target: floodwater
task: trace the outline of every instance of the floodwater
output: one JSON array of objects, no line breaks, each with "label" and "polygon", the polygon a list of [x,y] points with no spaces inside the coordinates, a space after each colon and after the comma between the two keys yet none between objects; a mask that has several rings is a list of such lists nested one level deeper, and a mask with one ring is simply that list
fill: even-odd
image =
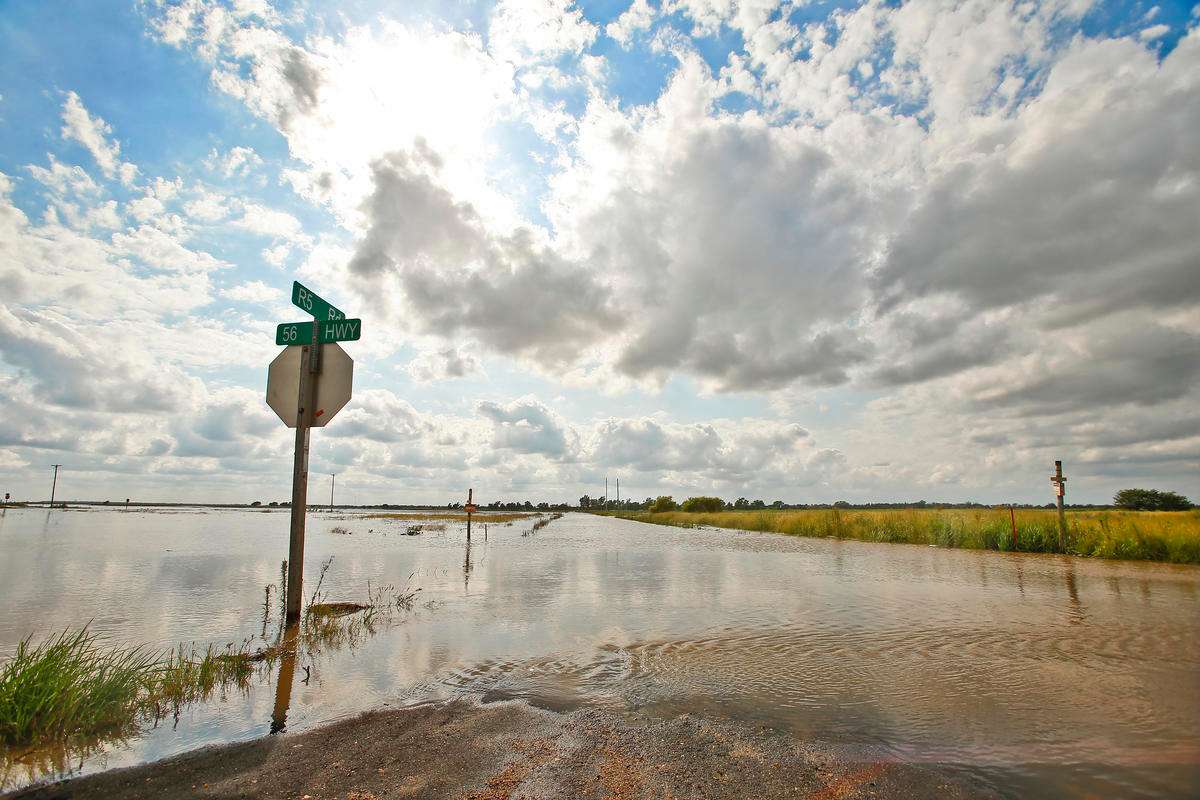
[{"label": "floodwater", "polygon": [[[764,725],[833,744],[854,757],[940,764],[968,780],[1013,797],[1194,796],[1200,792],[1200,568],[807,539],[726,530],[684,530],[571,513],[526,536],[532,520],[475,527],[469,552],[461,524],[404,537],[409,521],[369,519],[361,513],[316,513],[310,515],[306,558],[307,596],[325,559],[335,556],[322,585],[328,600],[363,600],[369,582],[420,588],[417,602],[350,646],[331,646],[300,655],[294,683],[277,709],[276,673],[266,674],[246,691],[231,689],[136,737],[71,764],[76,772],[134,764],[209,744],[257,737],[282,724],[293,731],[383,705],[401,706],[461,696],[515,698],[563,710],[592,703],[620,713],[698,714]],[[264,587],[277,581],[287,549],[287,511],[176,509],[154,511],[9,509],[0,519],[0,656],[9,655],[21,639],[87,623],[116,642],[157,647],[275,641],[279,605],[264,619]],[[32,776],[10,768],[7,789],[29,781]]]}]

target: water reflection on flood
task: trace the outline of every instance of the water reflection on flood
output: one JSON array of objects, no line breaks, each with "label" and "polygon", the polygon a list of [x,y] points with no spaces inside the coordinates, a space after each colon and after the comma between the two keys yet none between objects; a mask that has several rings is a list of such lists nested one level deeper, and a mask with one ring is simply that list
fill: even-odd
[{"label": "water reflection on flood", "polygon": [[[523,698],[558,709],[593,703],[618,711],[709,714],[763,724],[834,743],[861,757],[945,763],[1012,795],[1190,795],[1200,785],[1200,569],[790,538],[769,534],[662,528],[571,514],[528,536],[529,521],[479,526],[469,547],[461,525],[404,537],[407,522],[319,512],[310,517],[306,572],[312,579],[330,554],[336,557],[323,586],[330,600],[362,600],[369,582],[421,587],[420,602],[370,637],[282,659],[271,681],[188,710],[175,726],[163,726],[84,763],[87,769],[135,763],[211,743],[299,729],[384,704],[405,705],[461,695]],[[287,512],[189,510],[159,512],[10,510],[0,521],[0,654],[9,654],[23,637],[85,622],[118,641],[163,647],[285,637],[266,586],[276,582],[287,547]],[[335,524],[351,531],[349,536],[328,533]]]}]

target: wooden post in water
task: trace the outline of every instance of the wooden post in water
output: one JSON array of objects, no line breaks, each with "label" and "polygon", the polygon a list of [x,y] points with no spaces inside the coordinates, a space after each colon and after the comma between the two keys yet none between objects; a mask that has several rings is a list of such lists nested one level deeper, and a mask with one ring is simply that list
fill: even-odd
[{"label": "wooden post in water", "polygon": [[1059,552],[1065,552],[1066,535],[1067,531],[1064,507],[1065,485],[1067,478],[1063,476],[1061,460],[1055,460],[1055,475],[1050,478],[1051,482],[1055,485],[1059,532],[1058,542]]},{"label": "wooden post in water", "polygon": [[1015,515],[1014,506],[1010,503],[1010,519],[1012,527],[1013,545],[1013,549],[1015,552],[1018,548],[1018,533],[1015,521]]},{"label": "wooden post in water", "polygon": [[468,493],[468,499],[465,507],[467,518],[467,541],[470,542],[471,536],[472,515],[474,510],[473,499],[473,488],[469,488]]},{"label": "wooden post in water", "polygon": [[302,348],[300,369],[291,510],[286,607],[285,616],[288,624],[298,622],[301,613],[303,580],[303,570],[310,432],[320,364],[320,345],[318,339],[319,323],[313,322],[311,344]]}]

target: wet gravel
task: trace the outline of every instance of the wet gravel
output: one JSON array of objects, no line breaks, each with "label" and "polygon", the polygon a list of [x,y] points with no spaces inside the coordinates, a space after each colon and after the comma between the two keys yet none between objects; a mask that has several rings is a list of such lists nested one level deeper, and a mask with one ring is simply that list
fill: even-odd
[{"label": "wet gravel", "polygon": [[30,788],[8,797],[29,800],[109,798],[286,798],[297,800],[379,800],[383,798],[454,798],[464,800],[547,800],[551,798],[593,798],[597,800],[763,798],[962,798],[991,796],[932,766],[845,759],[832,749],[809,745],[783,733],[686,715],[671,719],[629,718],[594,709],[557,713],[514,702],[480,705],[462,701],[408,709],[373,712],[298,734],[273,736],[244,743],[203,749],[156,763]]}]

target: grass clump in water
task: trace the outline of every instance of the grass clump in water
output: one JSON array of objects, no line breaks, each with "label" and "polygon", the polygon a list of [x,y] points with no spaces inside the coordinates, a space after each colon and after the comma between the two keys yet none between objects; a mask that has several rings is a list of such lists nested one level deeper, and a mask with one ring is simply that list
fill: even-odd
[{"label": "grass clump in water", "polygon": [[34,646],[31,637],[20,643],[15,654],[0,667],[0,743],[10,746],[29,746],[56,739],[118,735],[128,732],[142,712],[157,666],[157,655],[142,648],[105,648],[100,645],[100,637],[85,629],[65,632]]},{"label": "grass clump in water", "polygon": [[[467,518],[466,512],[440,512],[418,513],[408,512],[406,513],[380,513],[364,515],[362,519],[373,520],[377,519],[390,520],[416,520],[466,522]],[[508,523],[537,516],[537,513],[511,513],[477,512],[474,517],[475,522],[499,523],[503,522]]]},{"label": "grass clump in water", "polygon": [[256,671],[256,662],[261,660],[244,644],[236,649],[231,643],[222,651],[215,650],[210,644],[201,655],[193,646],[186,655],[182,644],[168,655],[167,659],[157,664],[147,688],[146,703],[154,707],[151,716],[162,716],[168,709],[176,714],[185,706],[208,699],[218,688],[224,690],[232,685],[245,690]]}]

